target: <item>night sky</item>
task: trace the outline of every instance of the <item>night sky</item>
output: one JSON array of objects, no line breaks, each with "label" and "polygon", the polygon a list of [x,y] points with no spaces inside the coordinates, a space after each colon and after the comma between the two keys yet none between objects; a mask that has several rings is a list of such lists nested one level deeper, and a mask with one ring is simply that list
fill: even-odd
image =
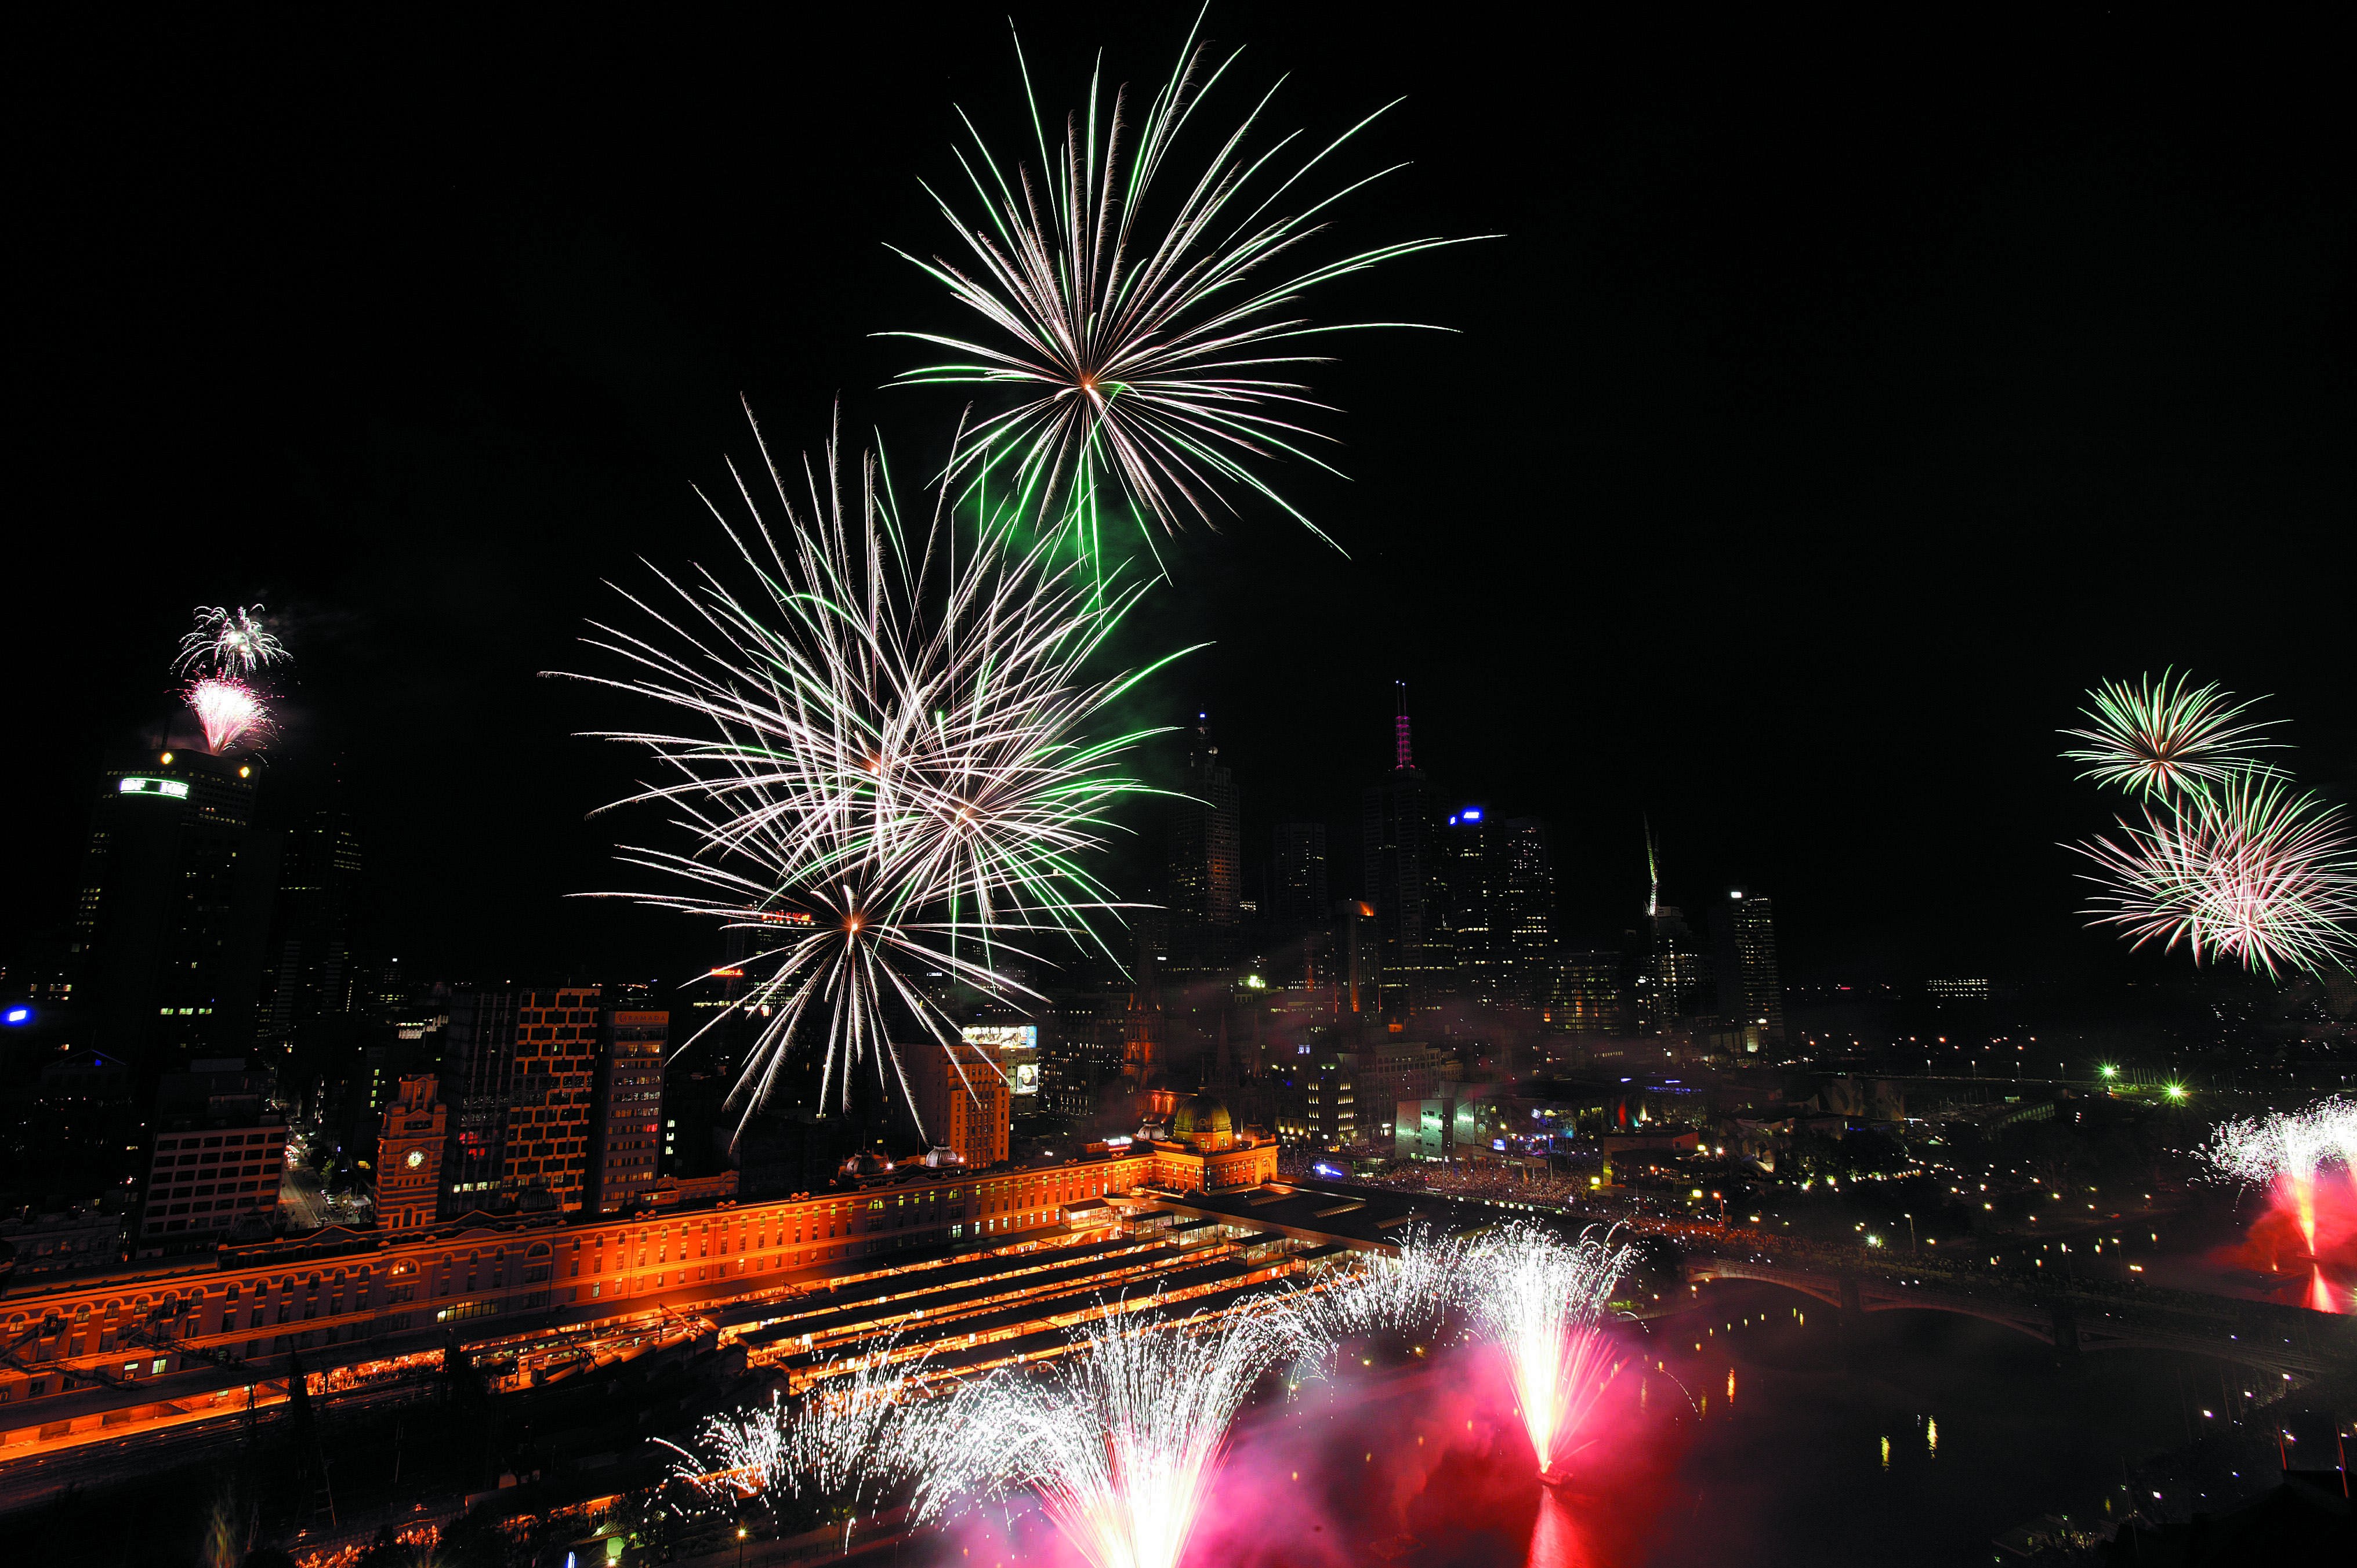
[{"label": "night sky", "polygon": [[[2068,839],[2101,825],[2107,804],[2054,757],[2080,691],[2099,676],[2190,665],[2287,719],[2304,781],[2346,799],[2357,779],[2352,649],[2349,125],[2321,36],[2221,40],[2128,16],[2043,13],[2033,33],[1777,28],[1725,35],[1696,12],[1649,34],[1525,30],[1498,11],[1451,35],[1394,29],[1368,7],[1227,5],[1206,34],[1248,49],[1206,131],[1286,74],[1268,125],[1326,134],[1404,94],[1337,169],[1413,164],[1342,207],[1326,253],[1419,234],[1503,234],[1354,278],[1317,304],[1324,319],[1414,319],[1457,330],[1354,334],[1318,379],[1347,484],[1293,463],[1273,477],[1349,554],[1262,504],[1168,548],[1173,576],[1129,629],[1132,656],[1210,639],[1152,688],[1139,716],[1174,723],[1208,710],[1241,784],[1251,886],[1276,820],[1329,820],[1338,895],[1355,890],[1356,789],[1388,764],[1391,682],[1410,682],[1419,761],[1463,799],[1552,819],[1566,932],[1614,939],[1643,895],[1642,818],[1661,835],[1667,897],[1693,907],[1739,877],[1776,897],[1790,979],[1912,979],[1930,972],[2119,972],[2115,941],[2078,930]],[[879,426],[909,472],[937,449],[959,393],[877,389],[921,350],[877,329],[966,330],[958,307],[884,244],[933,252],[952,239],[917,181],[953,179],[957,103],[1009,147],[1025,127],[1002,15],[858,6],[841,32],[546,11],[532,21],[255,12],[53,35],[20,53],[16,80],[15,765],[5,770],[15,851],[5,944],[64,916],[97,758],[169,711],[167,666],[192,605],[266,601],[299,659],[264,794],[282,814],[343,795],[363,819],[377,927],[413,973],[681,975],[707,951],[672,918],[564,896],[627,884],[589,811],[628,787],[629,757],[573,734],[635,716],[537,671],[602,667],[573,640],[619,582],[719,552],[694,491],[748,446],[740,393],[781,446]],[[1158,83],[1184,35],[1184,10],[1022,7],[1016,15],[1047,103],[1075,103],[1098,45],[1112,80]]]}]

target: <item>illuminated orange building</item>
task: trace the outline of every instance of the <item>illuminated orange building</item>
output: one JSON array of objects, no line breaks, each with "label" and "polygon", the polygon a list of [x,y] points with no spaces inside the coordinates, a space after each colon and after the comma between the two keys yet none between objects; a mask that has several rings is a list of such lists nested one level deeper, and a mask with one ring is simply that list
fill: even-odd
[{"label": "illuminated orange building", "polygon": [[969,1168],[981,1169],[1005,1163],[1010,1149],[1011,1117],[1009,1088],[988,1047],[963,1042],[946,1047],[935,1042],[906,1053],[916,1109],[928,1138],[936,1145],[949,1149]]}]

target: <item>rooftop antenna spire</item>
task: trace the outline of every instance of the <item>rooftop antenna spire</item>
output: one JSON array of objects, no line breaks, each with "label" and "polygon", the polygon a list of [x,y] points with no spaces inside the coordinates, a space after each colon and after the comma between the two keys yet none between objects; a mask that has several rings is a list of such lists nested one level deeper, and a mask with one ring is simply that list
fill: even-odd
[{"label": "rooftop antenna spire", "polygon": [[1395,682],[1395,717],[1394,727],[1395,747],[1395,770],[1409,770],[1413,768],[1409,720],[1405,682]]},{"label": "rooftop antenna spire", "polygon": [[1650,820],[1648,815],[1643,819],[1649,875],[1649,893],[1646,913],[1649,918],[1657,918],[1660,906],[1658,897],[1659,887],[1657,843],[1650,829]]}]

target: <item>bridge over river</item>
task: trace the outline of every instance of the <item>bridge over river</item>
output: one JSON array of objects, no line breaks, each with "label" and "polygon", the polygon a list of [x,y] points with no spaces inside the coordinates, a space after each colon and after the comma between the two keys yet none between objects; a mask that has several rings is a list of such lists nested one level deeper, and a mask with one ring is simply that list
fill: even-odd
[{"label": "bridge over river", "polygon": [[1754,1280],[1802,1292],[1837,1308],[1845,1324],[1857,1323],[1868,1312],[1937,1311],[1979,1317],[2050,1344],[2065,1362],[2093,1350],[2158,1349],[2202,1354],[2278,1374],[2305,1378],[2357,1368],[2357,1318],[2273,1304],[2167,1289],[2080,1280],[2017,1283],[1996,1275],[1980,1277],[1941,1271],[1835,1264],[1820,1259],[1781,1259],[1769,1252],[1706,1251],[1689,1244],[1684,1270],[1688,1280]]}]

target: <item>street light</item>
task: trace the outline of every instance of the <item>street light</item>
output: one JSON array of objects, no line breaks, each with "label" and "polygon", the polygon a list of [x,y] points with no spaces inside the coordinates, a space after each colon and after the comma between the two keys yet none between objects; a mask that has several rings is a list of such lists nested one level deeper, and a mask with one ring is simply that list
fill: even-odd
[{"label": "street light", "polygon": [[1909,1221],[1910,1235],[1910,1251],[1920,1251],[1920,1244],[1917,1240],[1915,1225],[1911,1213],[1902,1215]]},{"label": "street light", "polygon": [[748,1533],[747,1529],[741,1525],[737,1528],[736,1533],[738,1543],[738,1568],[742,1568]]}]

